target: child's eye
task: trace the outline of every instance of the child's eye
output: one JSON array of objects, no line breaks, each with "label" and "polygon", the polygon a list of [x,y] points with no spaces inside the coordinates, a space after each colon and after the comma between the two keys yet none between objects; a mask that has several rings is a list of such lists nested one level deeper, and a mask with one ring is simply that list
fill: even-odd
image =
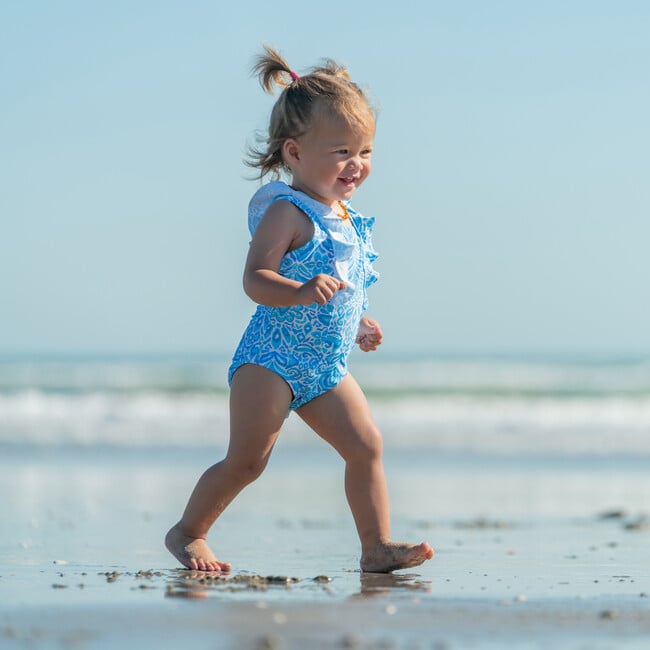
[{"label": "child's eye", "polygon": [[349,150],[347,149],[340,149],[335,152],[342,155],[347,155],[349,152]]}]

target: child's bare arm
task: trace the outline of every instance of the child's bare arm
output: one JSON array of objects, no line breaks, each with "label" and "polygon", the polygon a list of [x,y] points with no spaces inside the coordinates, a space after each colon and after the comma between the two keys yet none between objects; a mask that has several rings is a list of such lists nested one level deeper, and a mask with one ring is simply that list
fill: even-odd
[{"label": "child's bare arm", "polygon": [[330,275],[320,274],[304,284],[279,275],[278,270],[283,256],[289,251],[300,247],[309,241],[313,235],[313,226],[306,216],[292,204],[285,201],[277,201],[269,209],[256,229],[251,243],[244,271],[244,289],[248,296],[259,304],[275,307],[284,307],[317,303],[322,305],[329,301],[337,291],[345,288],[345,284]]}]

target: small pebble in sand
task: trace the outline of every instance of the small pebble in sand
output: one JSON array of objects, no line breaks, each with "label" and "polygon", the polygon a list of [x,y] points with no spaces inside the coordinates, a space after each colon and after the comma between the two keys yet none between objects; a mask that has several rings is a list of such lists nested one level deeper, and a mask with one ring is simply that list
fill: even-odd
[{"label": "small pebble in sand", "polygon": [[56,583],[52,584],[52,586],[53,589],[64,589],[68,587],[68,585]]},{"label": "small pebble in sand", "polygon": [[319,575],[314,578],[313,579],[314,582],[319,583],[327,583],[331,582],[331,578],[329,576],[323,575]]},{"label": "small pebble in sand", "polygon": [[602,511],[598,516],[599,519],[606,520],[617,519],[621,519],[627,516],[626,511],[622,509],[611,509],[613,510]]},{"label": "small pebble in sand", "polygon": [[54,559],[53,564],[58,565],[66,565],[68,562],[65,560],[58,559],[60,560],[55,560]]},{"label": "small pebble in sand", "polygon": [[385,613],[389,615],[394,615],[397,611],[397,607],[392,604],[388,604],[384,609]]},{"label": "small pebble in sand", "polygon": [[524,594],[517,594],[519,595],[515,596],[514,600],[518,602],[525,602],[528,600],[526,595]]},{"label": "small pebble in sand", "polygon": [[612,609],[608,609],[601,611],[599,615],[599,618],[605,620],[612,620],[618,617],[618,613],[616,610]]}]

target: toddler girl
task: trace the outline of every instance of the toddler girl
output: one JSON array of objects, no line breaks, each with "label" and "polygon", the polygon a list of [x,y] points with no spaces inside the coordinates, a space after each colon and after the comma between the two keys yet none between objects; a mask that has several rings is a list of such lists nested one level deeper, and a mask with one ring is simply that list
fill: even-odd
[{"label": "toddler girl", "polygon": [[[236,351],[229,372],[230,392],[230,441],[225,459],[208,469],[198,481],[180,521],[167,533],[166,546],[183,565],[194,570],[229,572],[231,565],[216,558],[205,541],[210,527],[237,494],[263,472],[288,411],[294,410],[315,432],[334,447],[345,461],[345,491],[361,542],[361,571],[386,572],[418,565],[434,556],[428,542],[419,545],[391,542],[388,496],[382,461],[382,439],[360,387],[347,370],[347,357],[356,343],[365,352],[376,350],[384,338],[379,323],[362,315],[367,305],[366,288],[378,278],[371,265],[377,256],[371,244],[372,221],[351,208],[348,201],[370,173],[375,117],[363,91],[351,81],[347,71],[330,61],[303,76],[297,75],[277,52],[267,47],[254,68],[264,89],[271,94],[274,84],[283,88],[271,114],[266,148],[251,151],[249,164],[260,170],[260,179],[270,173],[277,179],[259,188],[249,204],[249,227],[252,237],[244,272],[244,290],[258,305]],[[292,179],[289,185],[278,180],[282,171]]]}]

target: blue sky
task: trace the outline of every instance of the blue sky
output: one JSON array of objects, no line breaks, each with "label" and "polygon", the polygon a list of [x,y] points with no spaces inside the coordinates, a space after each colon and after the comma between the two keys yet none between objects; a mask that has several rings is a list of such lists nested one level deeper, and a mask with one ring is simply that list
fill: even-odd
[{"label": "blue sky", "polygon": [[404,2],[381,9],[376,3],[253,2],[244,3],[200,2],[4,2],[0,8],[0,353],[136,353],[202,351],[228,354],[233,349],[253,307],[241,290],[241,272],[247,249],[246,204],[257,186],[241,159],[246,145],[266,123],[272,102],[249,75],[250,63],[264,41],[279,48],[299,73],[327,56],[346,64],[357,81],[368,88],[379,110],[373,174],[354,198],[355,208],[377,217],[375,241],[382,280],[372,288],[370,313],[384,324],[387,351],[488,352],[650,352],[650,78],[650,6],[645,2]]}]

